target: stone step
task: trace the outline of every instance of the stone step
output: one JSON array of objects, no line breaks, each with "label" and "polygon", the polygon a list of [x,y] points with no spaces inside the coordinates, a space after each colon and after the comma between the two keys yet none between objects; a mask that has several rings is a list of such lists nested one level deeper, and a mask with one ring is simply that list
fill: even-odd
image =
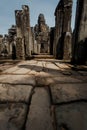
[{"label": "stone step", "polygon": [[33,58],[41,59],[45,58],[43,59],[54,59],[53,55],[41,54],[39,55],[33,55]]}]

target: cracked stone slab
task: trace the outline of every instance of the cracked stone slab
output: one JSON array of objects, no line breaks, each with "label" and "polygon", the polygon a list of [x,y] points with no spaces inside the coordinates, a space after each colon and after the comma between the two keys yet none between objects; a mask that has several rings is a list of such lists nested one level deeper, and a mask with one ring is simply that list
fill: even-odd
[{"label": "cracked stone slab", "polygon": [[19,69],[18,66],[13,66],[15,67],[12,67],[8,69],[7,68],[4,72],[3,70],[3,73],[11,73]]},{"label": "cracked stone slab", "polygon": [[38,76],[36,77],[37,83],[40,87],[42,84],[42,86],[54,84],[61,83],[73,83],[71,84],[76,83],[80,83],[83,81],[79,79],[78,79],[68,76],[56,76],[52,77],[54,76],[48,76],[50,77],[46,76],[42,77],[44,76],[40,77],[42,76]]},{"label": "cracked stone slab", "polygon": [[46,64],[46,68],[55,70],[59,70],[60,68],[55,65],[54,63],[48,62]]},{"label": "cracked stone slab", "polygon": [[68,102],[76,100],[87,100],[87,83],[82,84],[78,83],[76,84],[59,84],[51,85],[50,90],[51,88],[51,92],[53,103],[58,104],[56,103]]},{"label": "cracked stone slab", "polygon": [[0,104],[0,130],[22,130],[22,128],[24,124],[26,116],[27,110],[27,106],[23,104],[18,103],[16,104],[11,104],[7,103],[9,104]]},{"label": "cracked stone slab", "polygon": [[26,125],[26,130],[53,130],[52,121],[50,113],[50,106],[51,108],[50,103],[50,101],[48,93],[46,88],[37,88],[36,87],[35,92],[32,98],[31,103],[30,110],[28,115],[28,119]]},{"label": "cracked stone slab", "polygon": [[3,102],[24,102],[28,103],[29,101],[29,100],[32,90],[33,87],[28,85],[14,85],[4,84],[0,84],[0,101]]},{"label": "cracked stone slab", "polygon": [[61,105],[55,108],[55,113],[57,121],[57,130],[87,130],[87,103],[81,102],[76,102],[78,103],[74,103],[65,105]]},{"label": "cracked stone slab", "polygon": [[64,69],[70,69],[70,67],[66,64],[65,63],[61,63],[55,62],[56,65],[63,70]]},{"label": "cracked stone slab", "polygon": [[35,86],[34,85],[36,84],[34,76],[30,75],[1,75],[0,79],[0,83],[6,83],[19,84],[23,84],[27,85],[27,84]]},{"label": "cracked stone slab", "polygon": [[26,74],[30,72],[31,70],[32,69],[24,68],[19,68],[19,69],[13,72],[13,74]]}]

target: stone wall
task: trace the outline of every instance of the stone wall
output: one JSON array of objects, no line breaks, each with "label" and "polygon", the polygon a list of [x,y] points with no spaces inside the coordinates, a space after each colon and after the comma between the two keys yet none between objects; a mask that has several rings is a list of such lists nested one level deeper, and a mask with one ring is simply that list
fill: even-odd
[{"label": "stone wall", "polygon": [[87,0],[83,0],[83,1],[81,0],[77,0],[77,4],[76,15],[75,27],[74,36],[73,49],[73,53],[72,62],[75,63],[80,64],[84,64],[87,60]]},{"label": "stone wall", "polygon": [[71,41],[72,37],[71,24],[72,7],[72,0],[66,0],[68,1],[64,0],[60,0],[56,8],[55,13],[55,31],[54,44],[53,51],[55,58],[69,60],[71,57]]}]

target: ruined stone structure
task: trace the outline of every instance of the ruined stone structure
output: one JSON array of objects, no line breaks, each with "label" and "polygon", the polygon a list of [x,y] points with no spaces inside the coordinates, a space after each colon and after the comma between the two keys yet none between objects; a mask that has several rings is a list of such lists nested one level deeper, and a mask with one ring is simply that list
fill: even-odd
[{"label": "ruined stone structure", "polygon": [[2,49],[2,45],[3,35],[0,35],[0,54],[1,56]]},{"label": "ruined stone structure", "polygon": [[16,26],[14,25],[12,25],[10,29],[8,31],[8,47],[9,55],[13,58],[11,59],[16,59],[16,34],[17,36],[16,31]]},{"label": "ruined stone structure", "polygon": [[50,29],[50,54],[53,55],[53,49],[54,37],[54,33],[55,29],[56,28],[52,27]]},{"label": "ruined stone structure", "polygon": [[17,10],[15,11],[16,23],[17,33],[16,48],[16,55],[17,59],[25,59],[25,58],[30,56],[31,54],[31,47],[32,49],[31,45],[32,41],[31,35],[30,20],[29,11],[29,7],[27,5],[23,5],[22,8],[22,10]]},{"label": "ruined stone structure", "polygon": [[0,56],[3,57],[8,57],[10,55],[9,44],[9,37],[6,33],[5,35],[0,37]]},{"label": "ruined stone structure", "polygon": [[74,34],[75,38],[74,36],[73,49],[73,54],[72,61],[75,63],[84,64],[87,60],[87,0],[82,0],[84,1],[80,0],[77,0],[77,5],[76,14],[75,29]]},{"label": "ruined stone structure", "polygon": [[49,53],[49,28],[46,23],[45,20],[44,15],[42,14],[40,14],[38,18],[38,24],[36,24],[34,29],[35,33],[35,39],[36,41],[35,46],[37,46],[37,52],[38,54],[43,53]]},{"label": "ruined stone structure", "polygon": [[71,29],[71,22],[72,6],[72,0],[60,0],[56,8],[55,13],[55,31],[54,46],[54,50],[53,48],[54,52],[54,56],[59,59],[66,59],[64,60],[70,59],[71,55],[71,37],[72,39],[71,32],[72,34]]}]

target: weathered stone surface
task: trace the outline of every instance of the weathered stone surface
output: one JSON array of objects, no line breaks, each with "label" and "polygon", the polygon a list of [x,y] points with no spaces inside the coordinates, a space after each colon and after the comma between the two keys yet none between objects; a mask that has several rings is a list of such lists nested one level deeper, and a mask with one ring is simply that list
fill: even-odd
[{"label": "weathered stone surface", "polygon": [[15,12],[16,24],[17,30],[17,34],[16,49],[16,57],[19,59],[25,59],[27,57],[31,56],[32,46],[32,41],[33,43],[32,38],[30,24],[30,20],[29,16],[30,18],[29,11],[29,7],[27,5],[23,5],[22,8],[22,10],[16,10]]},{"label": "weathered stone surface", "polygon": [[60,103],[68,102],[78,100],[87,100],[87,86],[86,88],[87,84],[87,83],[82,84],[80,83],[75,84],[71,83],[73,84],[55,84],[52,86],[51,84],[51,88],[50,86],[52,97],[53,103],[57,104]]},{"label": "weathered stone surface", "polygon": [[78,103],[77,101],[77,103],[69,104],[56,107],[55,111],[57,122],[57,130],[69,130],[67,129],[72,130],[87,130],[87,103],[81,102]]},{"label": "weathered stone surface", "polygon": [[5,83],[18,84],[31,85],[33,85],[34,86],[36,82],[35,83],[35,79],[34,76],[28,75],[18,75],[14,74],[16,75],[3,75],[0,79],[0,83]]},{"label": "weathered stone surface", "polygon": [[[49,42],[49,28],[46,23],[45,20],[43,13],[42,15],[41,13],[38,17],[38,24],[36,24],[34,28],[35,38],[35,45],[36,43],[35,47],[37,44],[37,54],[44,53],[49,53],[49,47],[50,49]],[[36,50],[35,51],[36,53]]]},{"label": "weathered stone surface", "polygon": [[17,67],[19,66],[16,66],[9,68],[5,70],[3,70],[3,73],[7,74],[5,73],[9,74],[7,73],[12,73],[20,68]]},{"label": "weathered stone surface", "polygon": [[28,103],[29,102],[29,98],[31,94],[32,90],[32,86],[26,85],[14,85],[4,84],[0,84],[0,101],[5,102],[24,102]]},{"label": "weathered stone surface", "polygon": [[43,85],[41,86],[48,85],[58,84],[62,83],[64,86],[64,84],[68,84],[72,83],[73,84],[78,83],[82,83],[83,81],[83,80],[76,78],[78,79],[68,76],[64,76],[58,75],[60,76],[54,76],[54,78],[51,74],[51,76],[43,76],[45,77],[41,76],[43,77],[37,76],[36,78],[36,82],[39,86]]},{"label": "weathered stone surface", "polygon": [[47,88],[37,88],[36,87],[35,92],[32,98],[30,109],[28,116],[28,118],[26,126],[26,130],[53,130],[52,123],[52,121],[50,113],[50,101],[48,93],[46,89]]},{"label": "weathered stone surface", "polygon": [[12,104],[6,103],[8,104],[0,104],[0,130],[22,130],[25,120],[26,116],[27,108],[27,106],[21,103],[22,104],[18,103],[16,104]]},{"label": "weathered stone surface", "polygon": [[3,35],[0,35],[0,56],[2,51],[3,48],[2,47]]},{"label": "weathered stone surface", "polygon": [[80,64],[85,64],[87,60],[87,2],[86,0],[82,1],[81,0],[77,0],[76,16],[75,24],[75,28],[73,36],[74,37],[73,48],[73,57],[72,59],[73,63]]},{"label": "weathered stone surface", "polygon": [[26,68],[20,68],[17,70],[12,73],[14,74],[28,74],[31,70],[31,69],[24,67]]},{"label": "weathered stone surface", "polygon": [[66,0],[68,1],[64,0],[60,0],[56,8],[55,13],[55,26],[54,41],[53,53],[55,57],[55,58],[69,60],[71,57],[71,41],[72,37],[71,30],[71,22],[72,6],[72,0]]}]

